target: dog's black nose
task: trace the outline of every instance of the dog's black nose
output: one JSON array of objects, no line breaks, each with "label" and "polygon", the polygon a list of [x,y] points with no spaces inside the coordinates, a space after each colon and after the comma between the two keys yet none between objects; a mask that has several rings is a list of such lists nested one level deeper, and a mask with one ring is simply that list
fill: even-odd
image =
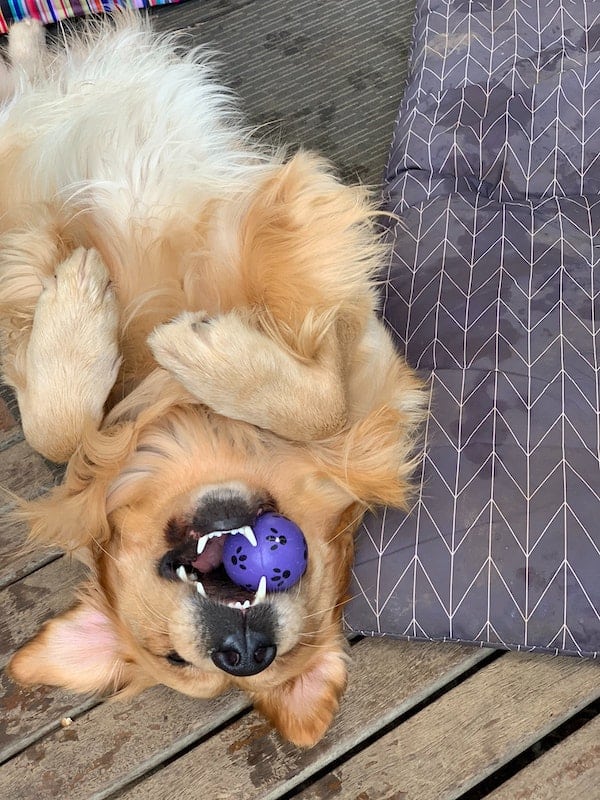
[{"label": "dog's black nose", "polygon": [[277,650],[270,636],[261,631],[256,631],[245,626],[225,636],[212,653],[211,657],[216,666],[229,674],[242,677],[256,674],[267,668],[275,658]]}]

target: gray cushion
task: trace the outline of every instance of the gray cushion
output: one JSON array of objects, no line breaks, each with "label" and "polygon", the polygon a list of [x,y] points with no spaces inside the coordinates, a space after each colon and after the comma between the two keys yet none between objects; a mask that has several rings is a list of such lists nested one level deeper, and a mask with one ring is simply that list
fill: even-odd
[{"label": "gray cushion", "polygon": [[368,518],[359,535],[352,599],[345,615],[349,627],[355,631],[597,656],[600,649],[600,220],[600,18],[596,4],[582,0],[529,4],[418,0],[411,74],[399,113],[386,174],[385,207],[401,217],[391,228],[393,255],[385,292],[384,315],[409,361],[431,377],[431,411],[425,434],[425,456],[413,507],[408,515],[389,510]]}]

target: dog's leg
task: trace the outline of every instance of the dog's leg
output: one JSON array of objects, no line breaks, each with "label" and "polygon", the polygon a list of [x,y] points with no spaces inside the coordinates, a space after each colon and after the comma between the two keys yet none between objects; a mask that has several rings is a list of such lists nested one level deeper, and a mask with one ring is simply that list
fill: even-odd
[{"label": "dog's leg", "polygon": [[24,20],[11,26],[8,39],[8,54],[10,62],[14,68],[21,69],[33,80],[41,71],[43,62],[43,56],[45,49],[45,30],[41,22],[34,20]]},{"label": "dog's leg", "polygon": [[239,276],[243,294],[237,309],[207,320],[200,314],[183,314],[172,323],[157,328],[148,340],[158,362],[169,371],[199,400],[223,415],[242,420],[297,442],[324,439],[343,430],[348,421],[349,369],[355,369],[354,358],[376,306],[370,275],[374,274],[383,252],[372,224],[373,209],[364,190],[342,187],[315,157],[299,153],[288,162],[276,168],[256,191],[241,224],[232,219],[232,230],[239,224]]},{"label": "dog's leg", "polygon": [[102,420],[104,403],[117,377],[120,361],[118,346],[118,314],[117,303],[106,268],[96,251],[80,248],[57,266],[54,276],[38,275],[43,287],[36,303],[23,365],[24,379],[16,388],[25,436],[34,448],[52,460],[64,461],[74,452],[88,426],[97,427]]},{"label": "dog's leg", "polygon": [[232,312],[211,318],[202,313],[185,312],[171,322],[158,327],[150,336],[149,343],[157,361],[174,375],[198,400],[224,416],[248,422],[292,440],[303,441],[323,438],[340,430],[346,422],[346,401],[338,340],[336,336],[325,337],[316,358],[304,362],[270,337],[255,328],[238,313]]},{"label": "dog's leg", "polygon": [[9,61],[5,62],[0,56],[0,104],[12,96],[18,83],[17,72],[22,70],[31,81],[43,74],[45,46],[45,30],[41,22],[34,20],[24,20],[11,26],[9,33],[7,53]]}]

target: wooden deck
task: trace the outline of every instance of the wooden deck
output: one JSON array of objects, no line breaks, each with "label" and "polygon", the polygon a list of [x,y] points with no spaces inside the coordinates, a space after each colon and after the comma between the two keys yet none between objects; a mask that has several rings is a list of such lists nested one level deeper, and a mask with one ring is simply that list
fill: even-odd
[{"label": "wooden deck", "polygon": [[[203,703],[159,686],[125,703],[78,697],[48,687],[24,692],[0,675],[0,799],[99,798],[264,800],[271,798],[385,800],[444,800],[448,798],[508,800],[550,800],[600,797],[600,672],[598,664],[581,660],[495,652],[465,647],[362,639],[353,641],[351,679],[341,712],[327,737],[314,749],[304,752],[282,742],[237,693]],[[191,44],[212,41],[223,54],[223,72],[242,97],[250,119],[271,138],[316,148],[333,159],[344,176],[376,183],[383,166],[404,79],[412,9],[397,0],[326,2],[315,0],[191,0],[182,7],[162,10],[156,16],[158,28],[187,30]],[[67,607],[83,571],[56,552],[19,553],[24,534],[0,513],[0,664],[49,617]],[[32,452],[25,443],[11,402],[0,401],[0,486],[22,496],[35,496],[60,479],[60,471]],[[10,509],[9,496],[0,499],[4,512]]]}]

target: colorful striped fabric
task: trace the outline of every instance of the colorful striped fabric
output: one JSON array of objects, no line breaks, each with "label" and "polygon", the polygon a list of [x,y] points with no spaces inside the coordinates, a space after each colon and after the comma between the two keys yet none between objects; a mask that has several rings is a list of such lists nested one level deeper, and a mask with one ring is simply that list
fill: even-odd
[{"label": "colorful striped fabric", "polygon": [[13,22],[28,18],[38,19],[45,24],[49,24],[72,17],[91,15],[111,11],[117,8],[132,8],[139,9],[179,2],[179,0],[0,0],[0,34],[7,32],[9,25]]}]

